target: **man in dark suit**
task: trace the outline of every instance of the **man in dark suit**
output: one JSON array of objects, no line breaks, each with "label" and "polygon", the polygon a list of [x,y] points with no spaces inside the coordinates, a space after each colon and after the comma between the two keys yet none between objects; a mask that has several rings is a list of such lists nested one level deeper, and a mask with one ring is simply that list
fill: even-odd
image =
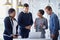
[{"label": "man in dark suit", "polygon": [[33,23],[32,14],[33,13],[29,12],[29,6],[26,2],[24,5],[24,11],[20,12],[19,16],[18,17],[18,23],[20,27],[20,34],[22,38],[28,38],[29,37],[29,33],[32,25]]}]

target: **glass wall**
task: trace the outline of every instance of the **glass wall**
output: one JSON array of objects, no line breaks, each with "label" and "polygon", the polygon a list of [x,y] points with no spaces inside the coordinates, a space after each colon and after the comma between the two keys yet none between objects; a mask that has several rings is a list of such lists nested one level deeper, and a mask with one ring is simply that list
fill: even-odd
[{"label": "glass wall", "polygon": [[5,3],[5,0],[0,0],[0,40],[1,40],[3,36],[2,37],[4,28],[3,24],[3,20],[6,15],[7,11],[6,13],[6,6],[2,5]]},{"label": "glass wall", "polygon": [[[3,39],[3,35],[4,29],[4,18],[9,15],[8,14],[7,12],[10,7],[11,9],[11,6],[8,6],[4,5],[6,2],[6,0],[0,0],[0,40]],[[11,2],[11,1],[10,0],[10,2]]]}]

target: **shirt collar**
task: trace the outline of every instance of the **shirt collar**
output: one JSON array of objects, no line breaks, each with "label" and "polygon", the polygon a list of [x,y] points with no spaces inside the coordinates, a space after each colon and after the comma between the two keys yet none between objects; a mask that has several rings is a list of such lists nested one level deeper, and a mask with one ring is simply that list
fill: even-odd
[{"label": "shirt collar", "polygon": [[[30,11],[26,12],[29,13],[29,12]],[[24,10],[23,12],[25,13]]]},{"label": "shirt collar", "polygon": [[51,13],[50,18],[54,13],[53,11],[52,14]]}]

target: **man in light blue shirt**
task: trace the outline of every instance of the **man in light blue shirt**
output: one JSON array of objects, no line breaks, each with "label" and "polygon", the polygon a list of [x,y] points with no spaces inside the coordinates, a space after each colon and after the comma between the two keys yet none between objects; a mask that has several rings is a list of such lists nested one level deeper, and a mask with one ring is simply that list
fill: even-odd
[{"label": "man in light blue shirt", "polygon": [[45,9],[48,15],[50,15],[50,23],[49,30],[50,28],[50,33],[52,40],[58,40],[59,30],[59,20],[56,14],[55,15],[53,11],[52,13],[52,8],[49,6],[48,5]]}]

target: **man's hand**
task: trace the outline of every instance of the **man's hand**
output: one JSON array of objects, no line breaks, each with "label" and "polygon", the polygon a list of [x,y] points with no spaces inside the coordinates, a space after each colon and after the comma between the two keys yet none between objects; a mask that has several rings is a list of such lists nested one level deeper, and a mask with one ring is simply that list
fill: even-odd
[{"label": "man's hand", "polygon": [[27,26],[25,28],[30,30],[31,29],[31,25]]},{"label": "man's hand", "polygon": [[51,34],[51,38],[55,38],[55,35],[53,34]]}]

